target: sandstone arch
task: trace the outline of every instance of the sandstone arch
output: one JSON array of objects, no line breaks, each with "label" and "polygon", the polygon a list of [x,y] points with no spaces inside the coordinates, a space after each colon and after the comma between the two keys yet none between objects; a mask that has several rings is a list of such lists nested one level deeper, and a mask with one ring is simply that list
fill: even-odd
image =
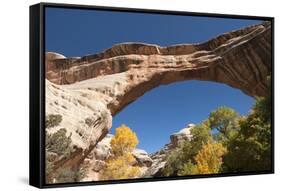
[{"label": "sandstone arch", "polygon": [[[46,107],[47,113],[61,113],[65,118],[62,123],[69,131],[73,133],[73,143],[83,150],[75,155],[75,161],[82,161],[95,146],[107,133],[111,126],[112,115],[114,115],[146,92],[160,85],[185,80],[205,80],[223,83],[233,87],[241,89],[245,93],[251,96],[262,96],[266,95],[266,77],[271,73],[271,26],[269,21],[268,22],[223,34],[206,42],[199,44],[184,44],[166,47],[161,47],[156,45],[136,43],[125,43],[116,45],[98,54],[72,58],[66,58],[59,54],[55,53],[46,53]],[[86,127],[82,120],[86,117],[91,117],[95,123],[93,127]]]}]

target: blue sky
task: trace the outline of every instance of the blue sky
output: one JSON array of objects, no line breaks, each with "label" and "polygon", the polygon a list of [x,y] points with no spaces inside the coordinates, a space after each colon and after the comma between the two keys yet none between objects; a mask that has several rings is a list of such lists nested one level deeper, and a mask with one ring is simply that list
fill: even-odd
[{"label": "blue sky", "polygon": [[[117,43],[128,42],[142,42],[156,44],[163,46],[186,43],[198,43],[203,42],[220,34],[254,24],[260,23],[262,21],[254,20],[228,19],[216,18],[166,15],[116,12],[86,10],[55,8],[46,8],[46,51],[52,51],[60,53],[66,56],[82,56],[96,53],[108,48]],[[150,152],[156,151],[169,141],[169,135],[183,128],[189,123],[198,123],[208,117],[209,112],[223,105],[228,106],[233,108],[241,114],[246,114],[254,102],[253,98],[245,95],[240,90],[234,89],[226,85],[212,82],[200,81],[186,81],[158,87],[143,96],[128,106],[114,117],[113,122],[113,126],[110,132],[113,133],[115,128],[122,124],[126,124],[137,133],[140,142],[138,147]]]}]

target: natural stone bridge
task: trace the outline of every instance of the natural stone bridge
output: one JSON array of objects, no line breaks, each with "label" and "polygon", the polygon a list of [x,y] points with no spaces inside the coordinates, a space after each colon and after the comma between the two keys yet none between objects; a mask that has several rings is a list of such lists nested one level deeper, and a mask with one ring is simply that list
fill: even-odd
[{"label": "natural stone bridge", "polygon": [[[95,146],[97,142],[103,138],[111,127],[112,117],[126,106],[148,91],[160,85],[186,80],[205,80],[223,83],[235,88],[241,89],[246,94],[252,96],[266,96],[266,79],[271,71],[271,26],[269,21],[261,24],[223,34],[206,42],[199,44],[183,44],[166,47],[161,47],[156,45],[136,43],[129,43],[119,44],[98,54],[81,57],[68,58],[56,53],[46,53],[46,109],[47,113],[60,113],[63,117],[62,126],[72,133],[73,143],[80,149],[71,159],[63,162],[76,164],[82,161]],[[86,118],[91,118],[94,122],[92,127],[87,126],[82,122]]]}]

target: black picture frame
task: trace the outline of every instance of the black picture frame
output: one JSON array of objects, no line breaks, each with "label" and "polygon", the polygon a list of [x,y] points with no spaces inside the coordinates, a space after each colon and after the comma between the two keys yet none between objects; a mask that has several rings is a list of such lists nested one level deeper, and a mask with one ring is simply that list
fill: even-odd
[{"label": "black picture frame", "polygon": [[[274,17],[266,17],[243,15],[220,14],[208,13],[201,13],[177,11],[129,8],[111,7],[67,4],[45,3],[40,3],[35,5],[30,6],[29,12],[30,14],[30,53],[30,92],[29,101],[30,105],[29,114],[30,118],[29,141],[29,184],[36,187],[41,188],[66,187],[71,186],[79,186],[92,185],[109,184],[124,183],[143,182],[172,180],[202,178],[219,177],[236,176],[249,175],[266,174],[270,174],[274,173]],[[177,177],[145,178],[107,181],[89,182],[62,183],[60,184],[45,184],[45,136],[45,67],[45,7],[67,8],[72,9],[95,10],[103,10],[117,12],[148,13],[170,15],[179,15],[205,17],[230,18],[260,20],[270,21],[272,28],[271,43],[272,41],[271,56],[272,54],[271,81],[272,87],[271,91],[272,99],[272,125],[272,140],[272,166],[270,171],[259,171],[235,173],[227,173],[203,175],[193,175]]]}]

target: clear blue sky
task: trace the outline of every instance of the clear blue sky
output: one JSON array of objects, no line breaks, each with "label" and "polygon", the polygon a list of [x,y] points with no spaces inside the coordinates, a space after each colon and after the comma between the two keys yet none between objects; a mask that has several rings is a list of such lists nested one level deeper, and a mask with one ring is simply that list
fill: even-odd
[{"label": "clear blue sky", "polygon": [[[129,42],[141,42],[157,44],[163,46],[185,43],[199,43],[210,39],[222,33],[241,28],[250,25],[259,23],[262,21],[252,20],[230,19],[199,17],[162,15],[152,14],[130,13],[84,10],[55,8],[46,8],[46,51],[52,51],[60,53],[66,56],[82,56],[99,52],[110,47],[116,43]],[[122,124],[126,124],[137,133],[140,142],[138,147],[150,152],[156,151],[169,141],[169,136],[183,128],[189,123],[198,123],[208,117],[209,112],[223,105],[228,106],[233,108],[241,114],[246,114],[249,110],[254,102],[253,98],[247,96],[240,91],[223,84],[203,81],[186,81],[159,87],[149,92],[128,106],[114,117],[111,133],[114,133],[114,129]]]}]

